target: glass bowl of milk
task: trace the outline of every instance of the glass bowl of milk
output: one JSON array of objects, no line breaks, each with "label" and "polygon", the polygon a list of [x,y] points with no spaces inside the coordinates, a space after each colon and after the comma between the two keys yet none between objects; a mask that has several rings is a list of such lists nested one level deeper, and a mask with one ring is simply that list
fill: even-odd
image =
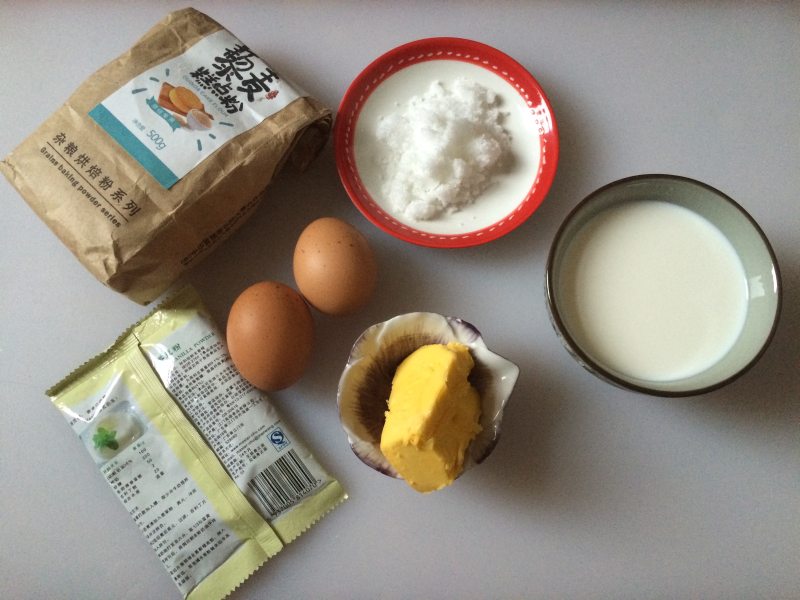
[{"label": "glass bowl of milk", "polygon": [[776,257],[766,237],[752,217],[730,197],[699,181],[672,175],[641,175],[612,182],[589,195],[567,216],[552,244],[546,271],[547,304],[553,326],[570,354],[590,372],[618,386],[640,392],[664,396],[685,396],[705,393],[725,385],[749,369],[762,356],[776,329],[781,303],[781,281]]}]

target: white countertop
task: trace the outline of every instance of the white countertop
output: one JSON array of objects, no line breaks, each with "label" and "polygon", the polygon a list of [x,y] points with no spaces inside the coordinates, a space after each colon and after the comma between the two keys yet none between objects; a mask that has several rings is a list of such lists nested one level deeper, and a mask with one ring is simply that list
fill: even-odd
[{"label": "white countertop", "polygon": [[[351,494],[349,500],[265,565],[232,596],[239,598],[800,598],[800,276],[800,109],[800,5],[787,2],[672,3],[484,2],[307,3],[196,3],[278,69],[334,109],[357,72],[378,55],[404,42],[431,36],[464,36],[496,47],[525,65],[548,93],[560,128],[561,156],[555,183],[545,203],[523,227],[484,247],[447,251],[411,246],[380,232],[356,211],[337,180],[331,143],[304,176],[277,180],[257,213],[236,235],[181,280],[194,283],[221,324],[235,295],[257,279],[277,279],[291,284],[291,253],[305,224],[322,215],[342,217],[366,233],[376,252],[380,268],[379,291],[364,312],[344,319],[315,315],[318,336],[311,369],[297,385],[272,395],[275,404]],[[588,374],[565,352],[549,325],[543,294],[544,261],[558,224],[581,198],[611,180],[647,172],[672,173],[700,179],[733,197],[758,220],[778,255],[785,288],[783,317],[771,347],[752,370],[723,390],[693,399],[662,399],[621,391]],[[0,444],[0,595],[4,598],[176,598],[177,589],[44,391],[149,311],[95,282],[9,185],[1,180],[2,234],[0,241],[0,392],[4,416]],[[415,309],[463,317],[480,328],[490,347],[520,365],[521,375],[507,411],[501,442],[488,461],[442,492],[423,496],[365,467],[352,454],[339,424],[334,395],[351,342],[370,324]],[[41,2],[0,4],[4,91],[0,96],[0,155],[11,151],[92,72],[124,51],[179,2]]]}]

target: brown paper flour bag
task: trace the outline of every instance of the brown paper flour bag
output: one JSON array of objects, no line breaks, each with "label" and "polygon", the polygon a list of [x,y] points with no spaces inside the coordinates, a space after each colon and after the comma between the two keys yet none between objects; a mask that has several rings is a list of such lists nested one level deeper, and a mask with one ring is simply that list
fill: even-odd
[{"label": "brown paper flour bag", "polygon": [[0,164],[0,169],[35,211],[99,281],[143,304],[155,299],[185,270],[231,234],[256,209],[260,194],[287,160],[303,170],[325,144],[331,127],[331,112],[256,57],[249,48],[209,17],[191,8],[171,13],[141,38],[130,50],[92,75],[62,106]]}]

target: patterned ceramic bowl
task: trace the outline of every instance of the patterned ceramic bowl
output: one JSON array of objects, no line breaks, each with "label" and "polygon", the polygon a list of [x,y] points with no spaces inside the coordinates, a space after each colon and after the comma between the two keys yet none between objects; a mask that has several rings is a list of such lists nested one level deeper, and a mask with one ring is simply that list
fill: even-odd
[{"label": "patterned ceramic bowl", "polygon": [[480,463],[491,453],[498,441],[504,408],[516,383],[519,371],[516,365],[492,352],[487,348],[478,330],[472,325],[460,319],[424,312],[418,312],[401,315],[368,328],[355,342],[339,382],[338,405],[341,422],[354,453],[367,465],[380,472],[393,477],[399,477],[380,451],[380,441],[393,377],[398,365],[412,352],[422,345],[455,341],[464,344],[470,349],[475,365],[468,379],[480,395],[482,408],[480,422],[482,430],[469,446],[465,460],[465,469]]},{"label": "patterned ceramic bowl", "polygon": [[[555,175],[559,152],[558,130],[552,108],[541,86],[522,65],[497,49],[474,41],[458,38],[440,37],[419,40],[394,48],[368,65],[349,86],[340,103],[333,134],[337,167],[342,182],[352,201],[365,217],[382,230],[402,240],[424,246],[451,248],[472,246],[489,242],[514,230],[530,217],[546,197]],[[436,218],[419,220],[398,209],[385,192],[386,175],[381,164],[397,165],[401,158],[397,156],[382,156],[386,146],[380,142],[377,130],[378,122],[402,107],[411,105],[434,84],[452,88],[458,80],[474,82],[493,94],[501,115],[499,123],[509,136],[510,146],[502,169],[492,174],[490,183],[474,200],[453,213],[447,212]],[[441,142],[449,128],[437,132],[436,139]],[[418,144],[403,152],[403,156],[417,152]],[[459,142],[459,153],[471,145]],[[449,162],[444,160],[436,169],[445,169]],[[464,198],[465,191],[460,187],[457,198]],[[483,142],[486,138],[478,137],[474,142]]]}]

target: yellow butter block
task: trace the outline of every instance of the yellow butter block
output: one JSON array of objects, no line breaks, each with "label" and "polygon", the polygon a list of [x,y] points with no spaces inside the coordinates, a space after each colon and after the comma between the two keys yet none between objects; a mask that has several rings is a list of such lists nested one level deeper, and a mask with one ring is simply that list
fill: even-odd
[{"label": "yellow butter block", "polygon": [[474,365],[468,346],[455,342],[427,345],[416,350],[401,363],[394,376],[380,447],[388,461],[411,487],[420,492],[428,492],[440,489],[452,483],[462,470],[465,452],[470,442],[479,431],[480,403],[479,395],[468,381],[468,376]]}]

